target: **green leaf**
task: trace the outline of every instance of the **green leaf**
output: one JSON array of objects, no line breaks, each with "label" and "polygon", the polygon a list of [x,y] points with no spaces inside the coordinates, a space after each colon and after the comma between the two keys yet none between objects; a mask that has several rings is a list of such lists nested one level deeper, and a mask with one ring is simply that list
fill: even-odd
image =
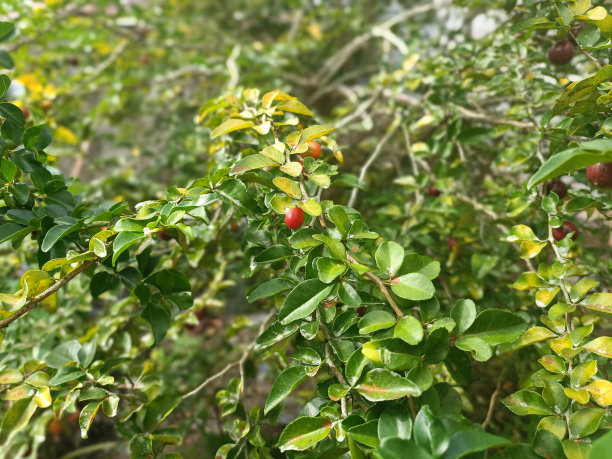
[{"label": "green leaf", "polygon": [[454,330],[456,333],[460,334],[464,332],[474,323],[476,316],[476,306],[472,300],[460,299],[462,300],[457,300],[450,312],[450,315],[456,323]]},{"label": "green leaf", "polygon": [[397,278],[392,281],[391,289],[396,294],[402,298],[415,301],[431,299],[435,291],[435,289],[431,280],[421,273],[410,273]]},{"label": "green leaf", "polygon": [[531,189],[537,185],[544,182],[574,171],[585,168],[590,165],[601,162],[612,161],[612,151],[606,151],[602,153],[596,153],[575,148],[555,154],[548,159],[529,180],[526,188]]},{"label": "green leaf", "polygon": [[113,242],[113,250],[112,263],[115,264],[120,255],[132,245],[138,241],[144,238],[144,233],[140,232],[120,232],[117,236]]},{"label": "green leaf", "polygon": [[14,29],[14,24],[13,22],[5,21],[1,21],[0,24],[0,41],[6,40],[13,31]]},{"label": "green leaf", "polygon": [[414,440],[418,445],[431,453],[434,457],[438,457],[446,451],[449,445],[449,438],[444,425],[441,420],[435,418],[429,406],[426,405],[421,408],[416,417],[414,422],[413,433]]},{"label": "green leaf", "polygon": [[31,232],[34,228],[24,226],[16,223],[9,222],[0,226],[0,244],[4,242],[24,236]]},{"label": "green leaf", "polygon": [[527,327],[526,322],[518,315],[510,312],[497,309],[487,309],[478,314],[474,322],[471,326],[464,334],[466,336],[475,336],[483,340],[490,345],[495,345],[503,343],[510,343],[516,340],[523,332]]},{"label": "green leaf", "polygon": [[602,419],[606,412],[601,408],[583,408],[573,413],[570,418],[569,427],[570,432],[577,438],[583,438],[596,432]]},{"label": "green leaf", "polygon": [[292,249],[284,245],[279,244],[270,247],[264,250],[256,256],[255,256],[253,260],[255,264],[265,264],[275,262],[289,257],[294,254]]},{"label": "green leaf", "polygon": [[377,447],[380,442],[378,436],[378,420],[372,420],[352,427],[347,430],[347,435],[353,440],[363,444],[370,447]]},{"label": "green leaf", "polygon": [[414,253],[407,253],[404,258],[404,261],[401,268],[401,272],[418,272],[424,275],[431,280],[435,279],[440,273],[440,263],[432,258]]},{"label": "green leaf", "polygon": [[317,268],[318,276],[321,281],[327,284],[331,283],[333,281],[338,277],[342,275],[346,272],[347,268],[346,264],[339,262],[336,260],[331,258],[321,257],[316,260],[316,264]]},{"label": "green leaf", "polygon": [[386,277],[393,278],[401,266],[404,260],[404,248],[398,244],[392,241],[386,241],[380,244],[375,254],[376,263],[380,271],[383,272]]},{"label": "green leaf", "polygon": [[11,80],[10,79],[7,75],[3,74],[1,75],[0,76],[0,98],[4,96],[11,84]]},{"label": "green leaf", "polygon": [[337,229],[340,233],[343,239],[347,237],[349,233],[350,227],[350,222],[347,216],[346,212],[342,206],[335,205],[328,210],[328,215],[329,219],[333,222]]},{"label": "green leaf", "polygon": [[293,450],[298,451],[303,451],[313,446],[325,438],[331,432],[332,424],[328,419],[321,417],[299,417],[287,425],[280,436],[278,444],[281,452]]},{"label": "green leaf", "polygon": [[2,421],[2,424],[0,432],[0,441],[4,443],[11,437],[26,426],[37,409],[36,403],[31,398],[27,398],[16,401],[7,411]]},{"label": "green leaf", "polygon": [[171,317],[169,312],[161,305],[154,303],[148,303],[140,315],[150,324],[154,338],[154,342],[153,347],[160,343],[163,338],[164,338],[171,323]]},{"label": "green leaf", "polygon": [[273,322],[256,340],[256,344],[255,349],[258,350],[264,349],[278,343],[297,332],[299,327],[296,323],[284,325],[279,322]]},{"label": "green leaf", "polygon": [[292,393],[301,382],[305,380],[307,376],[306,371],[306,367],[302,366],[293,366],[295,367],[290,367],[281,372],[274,382],[264,406],[264,413],[266,414]]},{"label": "green leaf", "polygon": [[361,349],[356,349],[351,355],[346,363],[345,368],[345,375],[348,383],[352,386],[358,381],[365,367],[369,364],[370,360],[361,352]]},{"label": "green leaf", "polygon": [[4,118],[8,122],[20,128],[24,128],[26,121],[24,114],[20,108],[10,103],[6,102],[2,102],[0,105],[0,116]]},{"label": "green leaf", "polygon": [[258,286],[248,295],[247,300],[250,303],[279,294],[292,288],[296,285],[294,282],[288,279],[280,278],[272,279],[263,283]]},{"label": "green leaf", "polygon": [[552,410],[538,393],[527,390],[521,390],[501,400],[503,404],[514,413],[521,416],[530,414],[545,415],[551,415],[555,413]]},{"label": "green leaf", "polygon": [[88,437],[88,432],[95,417],[102,403],[101,401],[99,402],[92,402],[86,405],[81,411],[79,417],[79,424],[81,436],[84,440]]},{"label": "green leaf", "polygon": [[411,440],[407,439],[390,437],[382,439],[381,444],[376,450],[382,459],[393,459],[404,458],[409,451],[410,459],[432,459],[432,456],[426,451]]},{"label": "green leaf", "polygon": [[229,119],[218,126],[213,130],[211,134],[211,138],[215,138],[224,134],[226,134],[234,131],[241,130],[254,126],[253,122],[240,119]]},{"label": "green leaf", "polygon": [[278,317],[281,323],[285,325],[293,321],[309,316],[316,308],[318,304],[328,296],[334,285],[328,285],[317,279],[310,279],[300,283],[290,292],[279,310]]},{"label": "green leaf", "polygon": [[254,154],[245,157],[236,162],[236,163],[232,168],[229,175],[238,175],[248,171],[268,167],[274,166],[278,166],[276,161],[264,155],[260,154]]},{"label": "green leaf", "polygon": [[417,345],[423,338],[424,334],[423,327],[419,320],[412,316],[405,316],[400,318],[393,330],[393,336],[401,339],[411,345]]},{"label": "green leaf", "polygon": [[76,367],[71,366],[67,366],[60,369],[54,377],[49,380],[49,384],[52,386],[58,386],[65,383],[70,382],[76,381],[82,377],[85,376],[85,372]]},{"label": "green leaf", "polygon": [[144,430],[151,431],[155,430],[157,426],[173,412],[176,407],[180,404],[181,399],[171,394],[165,394],[158,396],[149,403],[146,409],[146,413],[143,422]]},{"label": "green leaf", "polygon": [[379,368],[369,371],[366,375],[363,382],[355,386],[358,392],[368,400],[373,402],[387,400],[394,400],[409,395],[418,397],[421,393],[420,389],[411,381],[397,374],[386,369]]},{"label": "green leaf", "polygon": [[449,344],[449,331],[443,326],[432,331],[428,337],[425,344],[424,357],[425,361],[429,363],[434,363],[434,364],[442,362],[446,357],[449,352],[450,345]]},{"label": "green leaf", "polygon": [[612,449],[612,431],[609,431],[603,435],[596,440],[592,443],[592,447],[589,452],[588,459],[600,459],[606,457]]},{"label": "green leaf", "polygon": [[378,436],[381,440],[388,437],[395,437],[409,440],[411,438],[412,430],[412,419],[409,410],[407,410],[405,406],[394,404],[385,408],[381,414],[378,423]]},{"label": "green leaf", "polygon": [[480,338],[473,336],[465,336],[458,338],[455,342],[455,346],[458,348],[467,352],[471,352],[475,360],[483,362],[489,360],[492,356],[492,350],[490,345],[486,342]]},{"label": "green leaf", "polygon": [[491,448],[496,448],[513,445],[511,441],[505,438],[487,433],[480,430],[461,430],[452,435],[447,449],[444,455],[444,459],[451,459],[460,458],[476,452],[485,451]]},{"label": "green leaf", "polygon": [[229,204],[237,207],[244,212],[248,214],[255,214],[261,212],[259,205],[257,202],[247,191],[246,185],[237,179],[226,179],[216,190],[216,191],[220,198]]},{"label": "green leaf", "polygon": [[383,310],[375,310],[364,315],[360,320],[358,324],[360,334],[363,335],[369,334],[376,331],[389,328],[395,325],[396,321],[395,316]]},{"label": "green leaf", "polygon": [[337,240],[321,234],[313,234],[313,239],[321,241],[326,245],[332,257],[342,261],[346,260],[346,250],[344,246],[341,242]]},{"label": "green leaf", "polygon": [[532,17],[513,25],[510,29],[511,34],[525,30],[531,29],[550,28],[555,28],[556,24],[545,17],[541,16],[542,17]]},{"label": "green leaf", "polygon": [[562,385],[556,381],[552,380],[547,380],[543,380],[544,388],[542,392],[542,396],[544,400],[549,406],[554,408],[558,412],[564,412],[567,408],[569,400],[565,393]]}]

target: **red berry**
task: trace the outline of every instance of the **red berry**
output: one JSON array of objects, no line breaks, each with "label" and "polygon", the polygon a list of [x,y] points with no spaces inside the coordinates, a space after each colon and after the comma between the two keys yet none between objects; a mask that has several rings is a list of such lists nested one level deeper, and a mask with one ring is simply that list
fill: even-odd
[{"label": "red berry", "polygon": [[578,229],[575,224],[571,222],[565,221],[561,226],[557,228],[553,228],[552,233],[555,240],[558,241],[562,240],[566,235],[572,232],[574,233],[571,238],[574,240],[578,237]]},{"label": "red berry", "polygon": [[21,107],[21,110],[26,120],[30,117],[30,113],[28,109],[25,107]]},{"label": "red berry", "polygon": [[367,308],[365,307],[360,307],[355,309],[359,317],[363,317],[367,312]]},{"label": "red berry", "polygon": [[437,187],[433,185],[430,185],[427,189],[427,194],[431,196],[436,197],[440,195],[441,193],[439,189],[437,189]]},{"label": "red berry", "polygon": [[285,215],[285,222],[288,227],[295,230],[301,227],[304,222],[305,215],[302,209],[298,207],[295,207],[288,210]]},{"label": "red berry", "polygon": [[158,232],[158,236],[161,240],[166,241],[168,241],[172,239],[172,238],[173,237],[162,230]]},{"label": "red berry", "polygon": [[599,163],[591,165],[586,168],[586,175],[589,182],[595,186],[603,188],[608,188],[612,187],[612,162],[606,162],[604,163]]},{"label": "red berry", "polygon": [[570,62],[573,56],[574,52],[574,47],[572,43],[568,40],[562,40],[555,43],[551,47],[548,52],[548,57],[551,63],[558,65],[564,65]]},{"label": "red berry", "polygon": [[231,231],[234,232],[234,233],[239,231],[239,226],[237,222],[233,221],[231,224]]},{"label": "red berry", "polygon": [[568,189],[565,183],[560,180],[553,180],[548,182],[545,188],[546,194],[549,194],[552,190],[562,200],[567,194]]},{"label": "red berry", "polygon": [[322,150],[321,146],[318,142],[314,141],[308,141],[307,143],[308,147],[308,151],[299,155],[303,158],[304,158],[309,156],[315,159],[319,159],[320,158],[322,154]]},{"label": "red berry", "polygon": [[451,238],[447,241],[447,245],[450,250],[453,250],[456,245],[458,244],[458,241],[456,239],[452,238]]}]

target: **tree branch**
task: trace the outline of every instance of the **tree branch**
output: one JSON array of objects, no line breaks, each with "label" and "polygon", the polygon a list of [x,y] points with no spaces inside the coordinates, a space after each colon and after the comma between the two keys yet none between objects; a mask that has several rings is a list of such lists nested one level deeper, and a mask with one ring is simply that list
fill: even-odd
[{"label": "tree branch", "polygon": [[501,372],[498,378],[496,388],[491,397],[486,417],[482,424],[482,428],[486,428],[490,421],[492,417],[496,402],[497,398],[499,395],[501,387],[501,382],[505,374],[505,367]]},{"label": "tree branch", "polygon": [[37,304],[43,301],[59,290],[77,276],[99,260],[97,257],[84,263],[69,273],[63,278],[59,280],[46,290],[30,299],[27,303],[8,317],[0,321],[0,329],[5,328],[10,324],[33,309]]}]

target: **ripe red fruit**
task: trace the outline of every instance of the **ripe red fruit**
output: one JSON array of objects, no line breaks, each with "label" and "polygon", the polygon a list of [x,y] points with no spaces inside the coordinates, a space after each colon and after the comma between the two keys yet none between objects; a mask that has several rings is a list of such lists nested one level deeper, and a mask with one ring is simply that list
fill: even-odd
[{"label": "ripe red fruit", "polygon": [[172,238],[173,237],[162,230],[158,232],[158,236],[161,240],[166,241],[168,241],[172,239]]},{"label": "ripe red fruit", "polygon": [[560,180],[553,180],[548,182],[545,188],[546,194],[549,194],[552,190],[562,200],[567,194],[568,189],[565,183]]},{"label": "ripe red fruit", "polygon": [[285,222],[288,227],[295,230],[301,227],[304,222],[305,215],[302,209],[298,207],[295,207],[288,210],[285,215]]},{"label": "ripe red fruit", "polygon": [[437,187],[433,185],[430,185],[427,189],[427,194],[431,196],[436,197],[440,195],[441,193],[439,189],[437,189]]},{"label": "ripe red fruit", "polygon": [[551,63],[558,65],[564,65],[570,62],[574,54],[574,47],[572,43],[568,40],[562,40],[557,42],[552,45],[548,52],[548,57]]},{"label": "ripe red fruit", "polygon": [[21,107],[21,110],[26,120],[30,117],[30,113],[28,109],[25,107]]},{"label": "ripe red fruit", "polygon": [[318,142],[314,141],[308,141],[307,143],[308,147],[308,151],[299,155],[303,158],[304,158],[309,156],[315,159],[319,159],[320,158],[322,154],[322,150],[321,146]]},{"label": "ripe red fruit", "polygon": [[458,243],[457,239],[451,238],[447,240],[447,245],[450,250],[454,250],[453,249]]},{"label": "ripe red fruit", "polygon": [[558,241],[562,240],[566,235],[572,232],[574,233],[571,238],[574,240],[578,237],[578,229],[575,224],[571,222],[565,221],[561,226],[557,228],[553,228],[552,233],[555,240]]},{"label": "ripe red fruit", "polygon": [[239,226],[237,222],[233,221],[231,224],[231,231],[234,232],[234,233],[239,231]]},{"label": "ripe red fruit", "polygon": [[603,188],[608,188],[612,187],[612,162],[606,162],[604,163],[599,163],[591,165],[586,168],[586,175],[589,182],[595,186]]}]

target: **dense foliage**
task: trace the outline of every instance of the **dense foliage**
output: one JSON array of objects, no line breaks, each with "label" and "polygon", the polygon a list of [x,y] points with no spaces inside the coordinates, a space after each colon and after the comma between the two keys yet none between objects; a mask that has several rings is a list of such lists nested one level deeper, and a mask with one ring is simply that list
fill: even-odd
[{"label": "dense foliage", "polygon": [[481,1],[393,2],[247,2],[170,1],[16,2],[2,4],[0,74],[0,188],[0,327],[1,455],[8,457],[78,457],[95,453],[140,457],[335,457],[418,458],[499,457],[601,458],[612,449],[612,381],[610,218],[612,177],[612,5],[604,1]]}]

